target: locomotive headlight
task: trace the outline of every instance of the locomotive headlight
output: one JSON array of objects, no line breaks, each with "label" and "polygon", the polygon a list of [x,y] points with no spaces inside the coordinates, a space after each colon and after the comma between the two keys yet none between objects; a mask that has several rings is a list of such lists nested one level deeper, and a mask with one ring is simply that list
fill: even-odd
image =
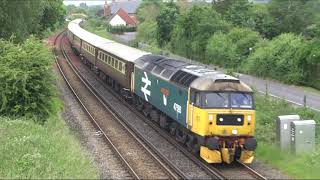
[{"label": "locomotive headlight", "polygon": [[251,122],[251,117],[252,119],[251,115],[248,115],[247,118],[248,122]]},{"label": "locomotive headlight", "polygon": [[223,118],[219,118],[219,121],[223,122],[221,121],[225,120]]},{"label": "locomotive headlight", "polygon": [[233,135],[237,135],[238,133],[237,129],[233,129],[232,132]]},{"label": "locomotive headlight", "polygon": [[237,121],[240,122],[241,122],[241,118],[237,118]]},{"label": "locomotive headlight", "polygon": [[212,114],[210,114],[209,117],[209,121],[213,121],[213,117],[214,118]]}]

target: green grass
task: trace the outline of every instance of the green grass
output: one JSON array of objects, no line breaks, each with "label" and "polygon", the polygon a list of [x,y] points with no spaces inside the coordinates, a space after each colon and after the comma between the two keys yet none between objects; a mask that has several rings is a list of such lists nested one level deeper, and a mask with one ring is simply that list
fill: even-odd
[{"label": "green grass", "polygon": [[[15,178],[26,178],[30,179],[39,178],[41,179],[46,178],[62,179],[71,178],[98,178],[97,174],[98,174],[92,159],[88,157],[88,154],[82,150],[78,140],[71,134],[63,120],[58,115],[58,113],[53,113],[43,126],[31,120],[22,118],[18,119],[11,119],[4,117],[0,117],[0,179]],[[58,100],[54,100],[56,107],[61,106]]]},{"label": "green grass", "polygon": [[317,148],[318,150],[312,153],[301,155],[294,155],[290,153],[286,152],[281,152],[278,148],[273,145],[268,144],[259,142],[258,148],[255,153],[257,158],[279,169],[287,174],[291,177],[302,179],[320,179],[320,173],[319,171],[320,167],[320,156],[319,147]]},{"label": "green grass", "polygon": [[101,22],[104,21],[100,19],[90,19],[83,23],[81,27],[86,30],[97,35],[105,38],[111,40],[113,40],[113,38],[111,34],[106,30],[106,25],[103,24],[107,22],[104,20],[105,22]]},{"label": "green grass", "polygon": [[256,113],[256,137],[258,141],[258,147],[256,151],[256,155],[257,159],[261,160],[279,169],[287,174],[292,177],[299,178],[314,178],[312,179],[320,178],[320,171],[316,171],[320,168],[320,139],[319,135],[320,131],[319,127],[316,132],[317,136],[316,141],[317,146],[316,151],[301,155],[295,155],[289,152],[282,152],[277,146],[275,142],[276,140],[276,117],[280,115],[298,114],[304,119],[314,119],[320,125],[320,113],[312,110],[301,107],[295,107],[288,103],[282,100],[278,100],[268,97],[260,95],[256,95],[255,100],[257,112]]}]

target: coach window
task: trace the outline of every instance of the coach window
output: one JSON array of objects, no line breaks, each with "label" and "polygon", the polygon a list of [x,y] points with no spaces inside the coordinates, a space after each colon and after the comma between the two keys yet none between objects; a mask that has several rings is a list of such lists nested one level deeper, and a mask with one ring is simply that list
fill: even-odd
[{"label": "coach window", "polygon": [[118,59],[116,62],[116,67],[114,68],[119,69],[119,65],[120,63]]},{"label": "coach window", "polygon": [[125,74],[126,66],[126,64],[124,62],[122,65],[122,70],[123,74]]},{"label": "coach window", "polygon": [[119,71],[123,72],[122,71],[123,62],[122,64],[122,62],[119,62]]}]

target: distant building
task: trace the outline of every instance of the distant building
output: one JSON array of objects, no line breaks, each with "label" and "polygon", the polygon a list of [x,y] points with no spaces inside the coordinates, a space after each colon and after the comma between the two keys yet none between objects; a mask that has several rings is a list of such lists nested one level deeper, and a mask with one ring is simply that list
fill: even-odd
[{"label": "distant building", "polygon": [[107,0],[105,1],[104,10],[104,15],[109,21],[109,22],[112,26],[121,25],[132,26],[136,26],[138,22],[136,16],[136,12],[141,2],[140,0],[113,0],[109,3]]},{"label": "distant building", "polygon": [[128,26],[136,26],[137,24],[137,20],[132,16],[133,17],[129,16],[129,15],[126,11],[121,8],[109,19],[109,24],[112,26],[117,26],[121,25]]}]

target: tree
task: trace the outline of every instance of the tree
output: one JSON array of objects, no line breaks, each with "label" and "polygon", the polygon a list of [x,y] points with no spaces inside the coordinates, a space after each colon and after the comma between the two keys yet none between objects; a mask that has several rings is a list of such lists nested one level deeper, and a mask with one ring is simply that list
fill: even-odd
[{"label": "tree", "polygon": [[304,81],[301,83],[315,88],[320,89],[320,53],[319,49],[320,45],[320,39],[314,39],[312,40],[307,42],[307,45],[299,52],[303,53],[299,56],[304,57],[300,62],[299,66],[304,70]]},{"label": "tree", "polygon": [[66,14],[66,10],[63,5],[63,0],[45,0],[47,1],[43,1],[44,5],[43,14],[40,21],[41,26],[42,26],[40,30],[43,31],[47,29],[54,29],[57,24],[60,24],[64,22],[64,19]]},{"label": "tree", "polygon": [[235,0],[237,1],[232,1],[225,13],[225,16],[226,20],[232,22],[234,25],[242,27],[254,27],[253,15],[252,10],[252,3],[251,3],[247,0]]},{"label": "tree", "polygon": [[279,34],[279,29],[277,29],[274,25],[274,21],[276,20],[272,17],[271,16],[268,10],[268,6],[264,4],[261,4],[253,6],[252,10],[254,25],[253,29],[254,29],[260,33],[263,37],[270,39],[274,37],[278,34]]},{"label": "tree", "polygon": [[220,15],[213,9],[209,7],[205,6],[194,6],[185,13],[179,16],[177,23],[173,31],[171,43],[172,50],[177,53],[187,56],[188,58],[192,58],[201,60],[205,60],[205,51],[207,44],[209,38],[216,32],[220,31],[225,32],[230,29],[230,24],[223,20]]},{"label": "tree", "polygon": [[270,41],[261,45],[257,46],[256,51],[249,57],[247,63],[246,61],[245,68],[251,73],[259,76],[266,77],[270,77],[288,83],[301,84],[304,80],[305,75],[304,71],[307,70],[303,68],[305,59],[306,44],[303,38],[292,33],[284,33]]},{"label": "tree", "polygon": [[161,9],[160,13],[157,17],[156,19],[157,25],[157,42],[160,47],[161,47],[170,41],[171,37],[171,33],[173,29],[173,27],[179,14],[179,10],[177,6],[172,2],[168,3],[166,3],[164,7]]},{"label": "tree", "polygon": [[244,63],[249,55],[254,52],[254,48],[257,43],[261,41],[261,38],[258,33],[249,29],[245,28],[235,28],[226,33],[215,33],[209,40],[206,51],[207,57],[207,63],[211,63],[225,67],[230,68],[240,68],[237,70],[241,70],[241,64]]},{"label": "tree", "polygon": [[161,3],[157,0],[143,0],[137,11],[137,15],[140,22],[140,23],[137,29],[137,40],[143,41],[148,43],[151,44],[156,44],[157,25],[156,20],[157,17],[160,13],[161,8],[162,10],[162,3]]},{"label": "tree", "polygon": [[23,3],[19,0],[2,0],[0,8],[1,12],[0,19],[1,26],[0,33],[0,38],[9,39],[13,35],[15,36],[14,40],[18,42],[22,41],[26,38],[31,34],[38,34],[45,29],[54,26],[53,24],[56,24],[56,22],[62,22],[62,16],[64,16],[65,11],[63,11],[62,4],[62,0],[44,0],[40,1],[28,0],[23,1]]},{"label": "tree", "polygon": [[281,33],[292,32],[296,34],[303,33],[306,27],[309,27],[317,22],[316,20],[319,20],[319,11],[320,1],[316,0],[274,0],[268,5],[268,9],[272,18],[274,18],[273,26],[280,31],[275,35],[279,35]]},{"label": "tree", "polygon": [[41,17],[42,13],[43,4],[36,1],[31,0],[23,1],[23,3],[19,0],[2,0],[0,8],[1,8],[1,16],[0,22],[1,26],[0,31],[0,37],[2,38],[9,39],[12,35],[16,36],[15,41],[21,41],[25,39],[29,34],[38,32],[41,26],[39,22]]}]

